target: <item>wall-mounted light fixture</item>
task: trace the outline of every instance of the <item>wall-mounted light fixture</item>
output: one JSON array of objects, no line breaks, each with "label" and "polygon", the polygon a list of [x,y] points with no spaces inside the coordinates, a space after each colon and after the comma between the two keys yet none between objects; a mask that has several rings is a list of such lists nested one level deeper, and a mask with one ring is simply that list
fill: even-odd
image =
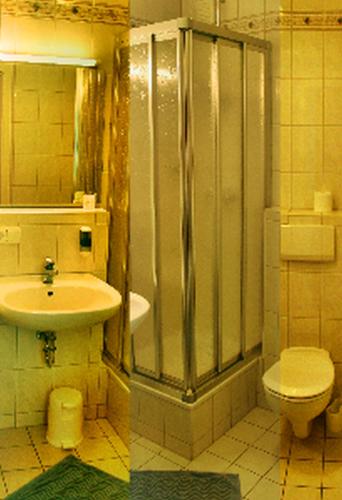
[{"label": "wall-mounted light fixture", "polygon": [[63,57],[48,55],[19,54],[8,53],[4,53],[0,52],[0,62],[20,62],[44,64],[66,65],[88,67],[95,67],[97,64],[96,59],[86,58]]}]

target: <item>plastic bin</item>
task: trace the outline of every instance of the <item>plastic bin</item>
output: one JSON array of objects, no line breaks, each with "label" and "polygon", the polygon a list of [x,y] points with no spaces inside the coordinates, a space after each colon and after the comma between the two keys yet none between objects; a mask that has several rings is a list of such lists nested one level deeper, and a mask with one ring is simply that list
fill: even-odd
[{"label": "plastic bin", "polygon": [[342,398],[337,398],[326,408],[326,421],[328,430],[333,433],[338,433],[342,432]]},{"label": "plastic bin", "polygon": [[83,406],[82,395],[80,391],[76,389],[68,387],[60,387],[52,391],[49,398],[47,439],[49,443],[56,447],[66,449],[75,448],[83,439],[82,429],[83,421]]}]

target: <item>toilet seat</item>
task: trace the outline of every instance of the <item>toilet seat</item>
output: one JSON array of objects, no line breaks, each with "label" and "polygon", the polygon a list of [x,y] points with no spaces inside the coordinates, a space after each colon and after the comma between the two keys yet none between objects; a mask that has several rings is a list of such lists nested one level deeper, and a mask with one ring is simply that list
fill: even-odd
[{"label": "toilet seat", "polygon": [[285,398],[292,401],[299,400],[317,399],[331,388],[334,380],[334,367],[328,352],[323,349],[311,347],[296,347],[285,349],[281,354],[280,361],[276,362],[270,369],[266,371],[263,377],[263,382],[267,390],[281,398]]}]

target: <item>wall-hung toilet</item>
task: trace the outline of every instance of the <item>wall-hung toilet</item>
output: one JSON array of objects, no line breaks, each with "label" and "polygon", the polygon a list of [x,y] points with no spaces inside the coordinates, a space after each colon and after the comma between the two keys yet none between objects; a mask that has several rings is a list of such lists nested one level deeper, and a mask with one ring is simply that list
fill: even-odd
[{"label": "wall-hung toilet", "polygon": [[310,433],[313,419],[324,411],[330,400],[334,381],[334,366],[327,350],[311,347],[294,347],[285,349],[281,353],[280,360],[268,369],[263,376],[263,383],[266,399],[271,408],[285,415],[291,423],[295,435],[300,438],[306,438]]}]

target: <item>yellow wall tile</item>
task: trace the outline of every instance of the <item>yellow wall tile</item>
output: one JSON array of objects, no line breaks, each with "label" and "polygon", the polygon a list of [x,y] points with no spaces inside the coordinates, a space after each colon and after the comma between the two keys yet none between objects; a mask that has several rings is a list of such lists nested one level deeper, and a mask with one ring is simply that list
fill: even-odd
[{"label": "yellow wall tile", "polygon": [[322,127],[313,126],[309,127],[302,126],[300,127],[292,127],[292,168],[293,172],[301,172],[312,173],[322,170],[323,140],[323,132]]},{"label": "yellow wall tile", "polygon": [[342,79],[329,79],[325,81],[324,96],[325,122],[326,125],[342,125]]},{"label": "yellow wall tile", "polygon": [[293,318],[290,320],[289,337],[289,346],[312,346],[319,347],[320,343],[320,322],[318,318],[313,319],[311,318]]},{"label": "yellow wall tile", "polygon": [[323,71],[323,36],[321,32],[309,32],[295,31],[293,34],[293,41],[292,74],[293,78],[318,78],[322,77]]},{"label": "yellow wall tile", "polygon": [[319,317],[321,301],[320,298],[320,288],[321,278],[320,274],[300,272],[296,273],[294,272],[289,274],[289,315],[293,318],[299,317],[314,318]]},{"label": "yellow wall tile", "polygon": [[323,113],[322,98],[322,80],[314,79],[310,80],[304,79],[293,80],[292,89],[292,116],[293,124],[302,125],[320,125],[322,122]]},{"label": "yellow wall tile", "polygon": [[[324,66],[325,74],[326,78],[342,78],[342,69],[340,64],[342,51],[342,33],[339,31],[328,31],[324,33]],[[341,2],[339,7],[342,9]]]},{"label": "yellow wall tile", "polygon": [[322,277],[322,314],[323,318],[328,319],[342,319],[342,274],[324,274]]}]

